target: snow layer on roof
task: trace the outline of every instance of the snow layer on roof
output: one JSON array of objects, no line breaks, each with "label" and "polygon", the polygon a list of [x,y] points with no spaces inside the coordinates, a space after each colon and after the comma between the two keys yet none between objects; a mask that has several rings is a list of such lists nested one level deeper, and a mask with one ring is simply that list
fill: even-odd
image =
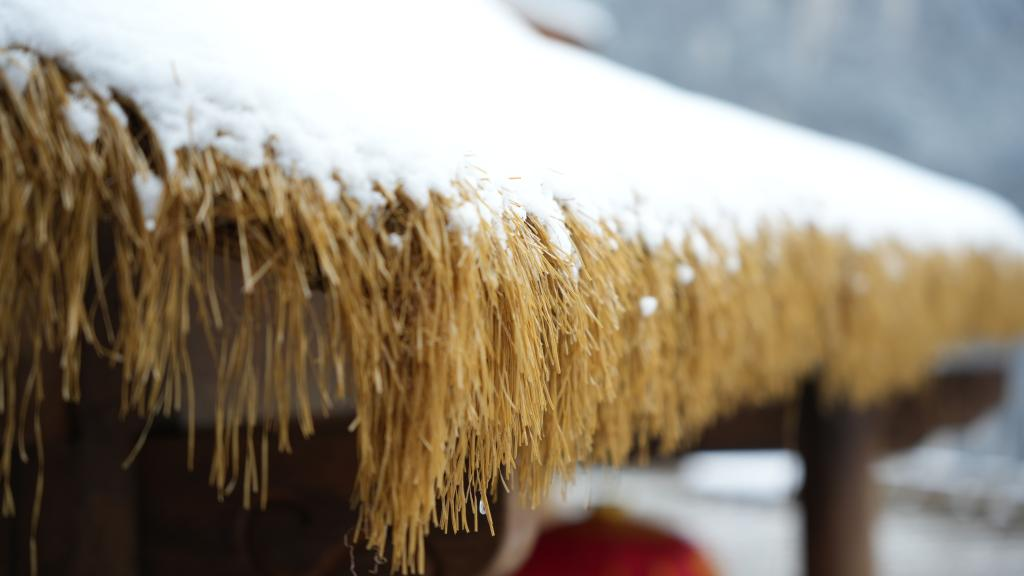
[{"label": "snow layer on roof", "polygon": [[528,19],[531,23],[543,30],[585,46],[592,47],[602,45],[616,34],[617,24],[614,17],[608,9],[592,0],[504,0]]},{"label": "snow layer on roof", "polygon": [[84,141],[92,145],[98,138],[100,126],[100,120],[98,107],[95,101],[87,95],[77,90],[72,90],[64,110],[66,118],[69,124]]},{"label": "snow layer on roof", "polygon": [[[36,60],[34,56],[20,51],[8,51],[6,52],[0,52],[0,72],[2,72],[11,89],[17,93],[22,93],[27,85],[31,71],[36,66]],[[1,31],[4,23],[0,22],[0,29]]]},{"label": "snow layer on roof", "polygon": [[[573,249],[563,224],[563,207],[613,224],[620,233],[654,244],[682,242],[700,221],[725,236],[730,229],[745,234],[764,219],[814,225],[864,243],[895,239],[917,248],[994,247],[1024,252],[1024,224],[1009,204],[981,190],[855,145],[841,142],[684,91],[539,36],[496,0],[265,1],[249,0],[0,0],[0,46],[20,46],[56,58],[80,73],[98,94],[113,89],[134,100],[154,127],[172,163],[176,148],[211,146],[253,166],[264,161],[264,146],[270,141],[280,164],[320,182],[330,199],[344,192],[371,206],[382,201],[372,184],[402,189],[418,202],[428,202],[430,192],[455,196],[459,180],[480,191],[481,202],[461,207],[452,222],[472,228],[506,209],[535,215],[568,253]],[[21,62],[8,56],[2,61],[6,73]]]}]

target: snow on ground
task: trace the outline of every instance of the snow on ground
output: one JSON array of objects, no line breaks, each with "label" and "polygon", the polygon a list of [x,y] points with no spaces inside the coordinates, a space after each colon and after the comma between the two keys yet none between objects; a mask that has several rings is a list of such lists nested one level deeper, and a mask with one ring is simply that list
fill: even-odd
[{"label": "snow on ground", "polygon": [[[384,201],[371,185],[402,189],[418,202],[427,202],[430,191],[453,196],[460,181],[481,192],[471,226],[509,210],[534,215],[566,253],[574,250],[564,226],[562,206],[612,223],[622,234],[654,244],[683,242],[697,221],[713,226],[722,239],[751,232],[762,220],[814,225],[866,243],[894,237],[914,247],[998,247],[1024,253],[1024,223],[1011,207],[980,189],[928,172],[866,148],[844,143],[684,91],[540,36],[497,0],[397,0],[282,3],[270,0],[3,0],[0,4],[0,46],[23,46],[58,59],[82,74],[101,95],[113,88],[134,100],[153,125],[173,165],[173,150],[183,146],[214,147],[251,165],[261,164],[268,141],[281,164],[318,181],[331,199],[343,192],[372,206]],[[5,56],[4,69],[15,69],[15,59]]]},{"label": "snow on ground", "polygon": [[678,471],[679,485],[687,491],[699,496],[740,501],[768,503],[782,501],[796,496],[803,482],[804,473],[803,464],[798,454],[790,451],[763,450],[759,451],[698,452],[680,461]]},{"label": "snow on ground", "polygon": [[[609,472],[600,470],[584,471],[576,483],[569,487],[564,501],[556,497],[551,505],[556,514],[566,519],[579,518],[586,507],[609,503],[694,542],[709,554],[722,576],[797,576],[801,573],[802,529],[799,505],[793,497],[802,472],[793,455],[780,452],[759,454],[739,453],[727,459],[713,454],[706,458],[660,467]],[[1018,576],[1024,563],[1024,524],[1020,523],[999,527],[976,515],[954,514],[901,497],[884,498],[874,534],[877,573],[881,576],[955,576],[981,574],[988,576]]]}]

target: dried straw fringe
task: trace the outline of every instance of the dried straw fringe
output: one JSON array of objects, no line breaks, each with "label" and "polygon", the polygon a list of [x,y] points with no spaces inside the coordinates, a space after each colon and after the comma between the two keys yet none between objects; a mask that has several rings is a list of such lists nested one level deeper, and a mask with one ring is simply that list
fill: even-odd
[{"label": "dried straw fringe", "polygon": [[[390,544],[395,567],[403,572],[424,570],[423,538],[431,526],[457,530],[477,529],[477,501],[491,499],[510,476],[531,503],[542,499],[554,474],[571,477],[577,462],[621,463],[656,437],[665,452],[695,440],[705,426],[739,407],[793,396],[800,378],[817,370],[830,399],[867,403],[914,387],[942,347],[960,340],[1009,336],[1024,327],[1024,310],[1014,302],[1024,287],[1023,262],[989,254],[921,254],[892,245],[864,251],[837,237],[794,226],[768,229],[739,247],[740,269],[726,265],[713,230],[703,230],[719,260],[700,262],[690,250],[650,249],[567,216],[582,263],[578,274],[530,218],[505,217],[501,232],[484,227],[468,244],[447,226],[445,199],[437,198],[425,209],[388,190],[386,207],[371,215],[349,200],[328,204],[311,182],[291,178],[273,162],[253,171],[211,150],[180,150],[173,172],[164,165],[160,145],[130,102],[114,95],[132,120],[127,128],[111,115],[106,101],[92,93],[101,111],[100,138],[89,146],[66,124],[63,110],[73,75],[43,60],[24,94],[16,94],[0,76],[0,337],[0,410],[4,415],[0,467],[5,515],[13,513],[10,476],[16,444],[27,459],[23,430],[29,409],[42,403],[41,357],[59,353],[64,400],[79,399],[78,355],[83,340],[123,366],[122,411],[149,419],[187,410],[191,437],[196,386],[216,386],[216,444],[209,480],[221,493],[266,494],[268,443],[290,450],[289,422],[296,413],[302,436],[314,434],[313,405],[348,400],[356,405],[359,460],[356,491],[362,536],[378,551]],[[145,231],[132,184],[133,175],[152,171],[167,189],[152,232]],[[216,382],[193,382],[187,339],[194,331],[204,335],[219,371]],[[113,235],[114,267],[101,270],[97,238],[101,226]],[[218,293],[214,287],[241,262],[243,296]],[[100,288],[115,283],[120,317],[110,320]],[[646,294],[658,298],[658,313],[644,318],[637,303]],[[309,301],[314,289],[323,291],[326,313],[313,313]],[[681,282],[675,271],[683,263],[697,271],[692,283]],[[277,414],[261,424],[259,414]]]}]

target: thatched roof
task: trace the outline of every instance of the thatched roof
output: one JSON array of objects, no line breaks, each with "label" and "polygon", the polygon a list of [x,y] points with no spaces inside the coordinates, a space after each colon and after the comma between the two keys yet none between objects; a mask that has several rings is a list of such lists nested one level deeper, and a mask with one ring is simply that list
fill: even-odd
[{"label": "thatched roof", "polygon": [[[360,457],[357,490],[364,536],[377,548],[389,543],[402,570],[422,567],[422,537],[431,526],[470,528],[478,504],[512,481],[535,503],[556,473],[571,476],[578,461],[618,464],[656,437],[667,452],[695,439],[705,425],[741,406],[794,395],[801,377],[817,372],[830,399],[864,404],[913,388],[946,346],[966,340],[1010,337],[1024,328],[1024,309],[1015,302],[1024,287],[1024,225],[1015,210],[983,191],[882,156],[691,95],[537,37],[490,0],[319,4],[299,10],[280,3],[94,1],[70,3],[11,0],[0,6],[0,315],[0,386],[5,420],[1,474],[8,513],[10,465],[33,398],[41,401],[37,369],[17,379],[18,366],[38,367],[43,351],[60,354],[64,400],[78,399],[77,358],[82,345],[97,347],[124,368],[124,411],[146,417],[192,411],[196,387],[215,387],[218,444],[210,478],[219,490],[259,491],[266,442],[288,449],[287,421],[296,413],[304,435],[315,431],[310,398],[354,404]],[[219,376],[211,381],[193,379],[190,341],[204,338]],[[109,320],[94,287],[114,283],[121,314]],[[112,258],[100,258],[99,235],[112,237]],[[313,293],[322,293],[322,309],[309,306]]]}]

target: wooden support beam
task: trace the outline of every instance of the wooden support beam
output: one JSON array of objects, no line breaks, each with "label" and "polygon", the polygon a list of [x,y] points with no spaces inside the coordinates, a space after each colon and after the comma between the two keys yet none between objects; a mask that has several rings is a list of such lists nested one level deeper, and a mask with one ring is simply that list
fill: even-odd
[{"label": "wooden support beam", "polygon": [[141,427],[138,422],[121,422],[116,415],[120,398],[121,370],[89,350],[83,353],[82,370],[83,393],[81,403],[74,412],[76,433],[73,458],[73,477],[79,493],[73,530],[75,546],[68,573],[73,575],[134,576],[140,573],[140,534],[139,475],[137,467],[122,469],[122,463],[133,447]]},{"label": "wooden support beam", "polygon": [[[136,576],[140,567],[138,483],[137,469],[122,470],[121,464],[136,441],[140,428],[138,421],[122,422],[118,417],[122,377],[120,368],[86,344],[82,349],[80,362],[81,401],[77,405],[64,402],[60,395],[61,373],[57,354],[46,354],[42,360],[44,399],[40,414],[44,456],[43,496],[37,535],[38,575],[63,574],[77,576]],[[13,520],[3,521],[0,536],[6,531],[11,531],[8,572],[0,565],[0,574],[31,575],[32,508],[36,497],[39,458],[30,416],[27,439],[29,462],[16,464],[15,480],[17,515]],[[113,259],[113,242],[108,230],[100,230],[98,239],[103,270],[110,270]],[[116,324],[118,305],[113,283],[108,283],[106,297],[110,313]]]},{"label": "wooden support beam", "polygon": [[804,513],[804,540],[805,572],[807,576],[869,576],[873,575],[872,522],[875,504],[869,465],[877,451],[875,414],[867,411],[856,411],[845,406],[821,407],[816,386],[809,384],[802,399],[799,444],[805,465],[805,481],[801,497]]},{"label": "wooden support beam", "polygon": [[[356,465],[356,440],[343,421],[319,422],[316,437],[295,444],[292,454],[280,454],[271,446],[268,509],[259,511],[256,498],[252,510],[244,510],[238,490],[223,502],[217,502],[215,490],[209,486],[205,469],[213,450],[213,435],[208,431],[199,431],[196,440],[197,471],[188,472],[185,467],[185,436],[176,430],[154,430],[137,463],[142,473],[143,526],[143,573],[154,576],[211,573],[229,576],[266,574],[313,576],[332,574],[390,574],[388,564],[380,565],[362,542],[352,542],[357,517],[351,501]],[[511,527],[504,520],[506,508],[515,495],[505,495],[490,507],[499,534],[491,536],[482,517],[478,533],[443,534],[435,529],[426,542],[427,576],[480,576],[506,545]]]}]

